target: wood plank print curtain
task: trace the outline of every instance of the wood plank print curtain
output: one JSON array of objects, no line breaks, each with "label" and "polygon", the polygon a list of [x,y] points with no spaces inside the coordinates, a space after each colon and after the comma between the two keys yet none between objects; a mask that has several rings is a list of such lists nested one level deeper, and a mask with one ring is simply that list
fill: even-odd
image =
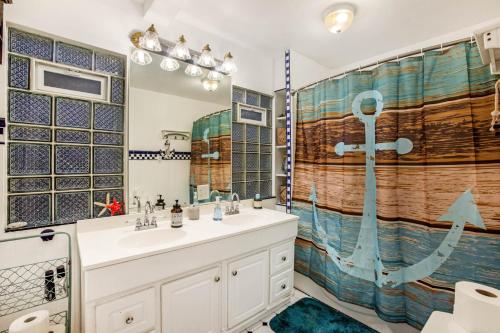
[{"label": "wood plank print curtain", "polygon": [[382,319],[395,322],[406,322],[420,329],[434,310],[452,312],[455,281],[469,280],[500,288],[500,138],[489,132],[491,112],[494,108],[494,84],[498,78],[491,75],[488,67],[482,65],[476,45],[463,43],[446,50],[430,51],[423,56],[384,64],[370,71],[357,72],[341,79],[322,82],[313,88],[299,91],[292,213],[300,216],[299,235],[296,244],[296,270],[312,279],[341,300],[374,309]]},{"label": "wood plank print curtain", "polygon": [[196,191],[196,185],[209,184],[210,191],[218,190],[221,195],[230,194],[231,188],[231,110],[226,110],[208,115],[197,120],[193,124],[191,150],[190,191],[190,200],[193,201],[193,191]]}]

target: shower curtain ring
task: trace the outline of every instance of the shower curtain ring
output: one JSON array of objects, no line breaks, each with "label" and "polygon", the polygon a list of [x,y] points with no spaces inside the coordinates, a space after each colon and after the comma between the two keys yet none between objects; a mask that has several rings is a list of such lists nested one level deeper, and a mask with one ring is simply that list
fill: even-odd
[{"label": "shower curtain ring", "polygon": [[443,43],[441,43],[440,46],[441,53],[443,53]]}]

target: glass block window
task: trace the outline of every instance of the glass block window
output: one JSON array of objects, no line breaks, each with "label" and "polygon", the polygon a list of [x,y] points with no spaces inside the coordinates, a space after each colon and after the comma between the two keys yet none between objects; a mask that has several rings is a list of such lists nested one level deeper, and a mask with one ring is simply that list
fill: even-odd
[{"label": "glass block window", "polygon": [[[6,204],[8,224],[23,222],[21,229],[27,229],[72,223],[82,219],[97,217],[102,207],[95,207],[93,201],[105,201],[107,192],[121,202],[124,197],[124,182],[125,134],[126,57],[95,50],[91,47],[78,45],[15,29],[9,29],[8,51],[7,126],[7,200]],[[41,93],[35,91],[33,68],[40,58],[66,69],[77,67],[109,75],[111,93],[105,101],[83,96],[66,97],[57,92]]]},{"label": "glass block window", "polygon": [[[272,97],[253,91],[238,87],[233,87],[233,101],[232,148],[232,191],[238,193],[241,199],[249,199],[254,197],[258,193],[264,198],[269,198],[272,194],[272,179],[271,175],[272,163],[272,140],[271,136],[272,130]],[[250,109],[244,110],[246,119],[251,119],[256,122],[250,123],[244,120],[239,122],[238,113],[240,112],[239,103],[253,106],[263,110],[258,113]],[[258,123],[266,117],[266,121]],[[261,114],[264,110],[264,116]]]}]

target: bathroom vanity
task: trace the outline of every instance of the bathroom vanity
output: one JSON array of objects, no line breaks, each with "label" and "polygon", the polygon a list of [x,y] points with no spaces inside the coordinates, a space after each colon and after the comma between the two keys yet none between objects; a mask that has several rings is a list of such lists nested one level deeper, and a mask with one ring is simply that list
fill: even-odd
[{"label": "bathroom vanity", "polygon": [[82,332],[89,333],[138,332],[190,333],[217,332],[239,332],[261,319],[270,315],[273,311],[289,302],[293,286],[294,241],[297,233],[298,217],[272,210],[243,208],[240,214],[225,217],[221,222],[213,222],[211,213],[205,209],[198,221],[184,221],[184,227],[173,229],[166,218],[158,218],[158,228],[135,232],[135,220],[137,216],[129,215],[96,220],[78,221],[77,233],[81,267]]}]

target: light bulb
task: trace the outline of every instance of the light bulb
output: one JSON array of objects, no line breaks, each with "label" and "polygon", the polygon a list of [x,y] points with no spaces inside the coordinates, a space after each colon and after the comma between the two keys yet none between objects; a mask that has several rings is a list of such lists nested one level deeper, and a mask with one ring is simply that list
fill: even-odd
[{"label": "light bulb", "polygon": [[211,80],[207,78],[206,78],[202,80],[202,82],[203,88],[208,91],[213,91],[217,90],[219,82],[218,80]]},{"label": "light bulb", "polygon": [[336,5],[327,9],[323,16],[323,21],[327,29],[331,32],[337,34],[346,31],[350,26],[354,18],[354,12],[355,8],[351,5],[347,4],[343,4],[341,5]]},{"label": "light bulb", "polygon": [[225,56],[224,58],[224,62],[222,64],[220,69],[225,73],[229,75],[229,76],[238,71],[232,55],[229,51]]},{"label": "light bulb", "polygon": [[159,52],[162,50],[161,45],[159,39],[159,35],[154,26],[155,25],[151,25],[146,31],[139,41],[139,45],[143,48],[152,51]]},{"label": "light bulb", "polygon": [[180,66],[178,61],[170,57],[163,57],[162,61],[160,64],[160,66],[163,70],[168,71],[174,71],[178,69],[179,67]]},{"label": "light bulb", "polygon": [[150,54],[148,52],[141,49],[135,49],[132,54],[131,56],[131,60],[135,63],[139,65],[146,65],[152,62],[152,58]]},{"label": "light bulb", "polygon": [[201,76],[203,73],[202,69],[198,66],[195,64],[190,64],[186,67],[185,72],[185,74],[195,77]]},{"label": "light bulb", "polygon": [[182,60],[187,60],[191,59],[191,57],[189,49],[186,45],[186,40],[184,36],[185,35],[181,35],[178,40],[170,55]]},{"label": "light bulb", "polygon": [[212,71],[214,70],[210,71],[209,72],[207,76],[208,79],[211,80],[221,80],[223,75],[220,73],[216,71]]},{"label": "light bulb", "polygon": [[200,56],[198,60],[198,64],[204,67],[214,67],[216,64],[215,60],[212,54],[211,55],[211,50],[209,44],[206,44],[203,48]]}]

